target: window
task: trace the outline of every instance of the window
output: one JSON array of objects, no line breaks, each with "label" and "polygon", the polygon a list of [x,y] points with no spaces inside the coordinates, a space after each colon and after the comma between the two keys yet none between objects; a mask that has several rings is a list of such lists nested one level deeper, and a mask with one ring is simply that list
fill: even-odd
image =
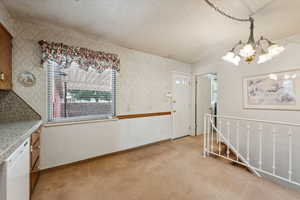
[{"label": "window", "polygon": [[80,68],[76,62],[71,63],[70,67],[66,68],[62,67],[55,62],[50,62],[48,65],[48,119],[50,122],[79,120],[84,119],[108,118],[115,116],[116,76],[116,71],[113,69],[106,69],[100,72],[91,67],[86,70]]}]

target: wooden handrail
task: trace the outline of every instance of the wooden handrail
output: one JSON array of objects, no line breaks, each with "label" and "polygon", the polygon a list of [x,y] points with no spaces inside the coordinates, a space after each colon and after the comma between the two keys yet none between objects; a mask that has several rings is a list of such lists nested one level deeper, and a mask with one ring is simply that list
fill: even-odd
[{"label": "wooden handrail", "polygon": [[115,116],[119,119],[124,119],[139,118],[149,117],[158,116],[167,115],[171,115],[171,112],[157,112],[155,113],[147,113],[137,114],[121,115]]}]

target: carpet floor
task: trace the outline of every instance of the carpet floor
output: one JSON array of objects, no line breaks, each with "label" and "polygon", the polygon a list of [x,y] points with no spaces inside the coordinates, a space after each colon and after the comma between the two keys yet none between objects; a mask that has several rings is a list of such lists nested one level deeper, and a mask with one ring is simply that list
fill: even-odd
[{"label": "carpet floor", "polygon": [[244,169],[234,166],[215,158],[203,158],[201,154],[202,150],[202,137],[186,137],[178,140],[164,142],[128,151],[102,157],[90,160],[80,163],[45,171],[42,174],[32,198],[34,200],[261,200],[300,200],[300,194],[270,182],[264,179],[256,177]]}]

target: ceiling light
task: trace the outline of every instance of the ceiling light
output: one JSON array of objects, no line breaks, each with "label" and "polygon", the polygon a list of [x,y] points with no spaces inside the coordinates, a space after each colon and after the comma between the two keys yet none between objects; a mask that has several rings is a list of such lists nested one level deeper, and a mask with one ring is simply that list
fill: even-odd
[{"label": "ceiling light", "polygon": [[264,63],[270,60],[271,58],[272,60],[272,55],[268,52],[264,51],[266,50],[261,49],[261,52],[258,58],[258,62],[256,63],[260,64]]},{"label": "ceiling light", "polygon": [[[279,54],[284,51],[284,47],[274,43],[262,36],[257,42],[255,42],[254,35],[254,21],[251,17],[250,20],[251,24],[250,29],[250,34],[249,39],[247,43],[239,42],[239,45],[237,45],[231,50],[234,54],[237,51],[239,51],[239,55],[242,56],[247,63],[250,63],[258,58],[257,63],[260,64],[264,63],[270,60],[275,56]],[[267,51],[264,50],[266,47]]]},{"label": "ceiling light", "polygon": [[275,56],[279,54],[284,51],[284,47],[283,46],[279,46],[279,45],[272,43],[274,44],[271,44],[268,48],[269,53],[273,56]]},{"label": "ceiling light", "polygon": [[[258,59],[257,63],[260,64],[272,59],[273,57],[278,55],[279,54],[284,51],[284,47],[274,43],[262,36],[258,41],[255,41],[254,36],[254,18],[250,17],[246,19],[238,18],[230,15],[226,13],[220,9],[211,2],[209,0],[205,0],[206,3],[222,15],[230,19],[241,22],[250,22],[250,33],[249,38],[247,43],[244,43],[240,41],[236,46],[223,57],[224,60],[235,64],[238,65],[241,59],[237,54],[237,52],[245,61],[249,63],[257,59],[255,58],[259,58]],[[263,50],[267,48],[267,51]]]},{"label": "ceiling light", "polygon": [[260,55],[257,63],[260,64],[264,63],[270,60],[271,59],[273,58],[269,55],[271,54],[262,54],[264,55]]},{"label": "ceiling light", "polygon": [[235,56],[233,60],[233,65],[234,63],[237,67],[238,66],[241,59],[239,56]]},{"label": "ceiling light", "polygon": [[255,50],[253,46],[251,44],[247,44],[240,50],[239,55],[240,55],[245,58],[247,58],[253,56],[255,54]]},{"label": "ceiling light", "polygon": [[231,63],[236,64],[234,65],[238,66],[241,59],[239,56],[234,53],[234,52],[231,51],[229,52],[224,56],[221,58],[224,60]]}]

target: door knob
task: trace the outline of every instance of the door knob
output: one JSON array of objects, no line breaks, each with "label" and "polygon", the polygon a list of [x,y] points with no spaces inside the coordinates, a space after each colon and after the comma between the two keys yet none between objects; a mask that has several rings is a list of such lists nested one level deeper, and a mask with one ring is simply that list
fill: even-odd
[{"label": "door knob", "polygon": [[176,110],[173,110],[173,113],[176,113]]}]

